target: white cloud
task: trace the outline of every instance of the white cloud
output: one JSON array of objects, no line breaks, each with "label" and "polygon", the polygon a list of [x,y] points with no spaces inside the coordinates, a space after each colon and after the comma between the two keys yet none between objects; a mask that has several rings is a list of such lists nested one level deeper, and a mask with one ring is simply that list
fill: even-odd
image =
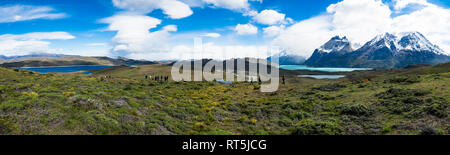
[{"label": "white cloud", "polygon": [[257,34],[258,32],[258,28],[255,26],[251,24],[239,24],[235,27],[235,31],[236,31],[238,35],[248,35]]},{"label": "white cloud", "polygon": [[55,11],[53,8],[45,6],[41,6],[21,5],[14,5],[12,6],[0,6],[0,23],[5,23],[22,21],[38,19],[57,19],[66,17],[67,15],[63,13],[51,13]]},{"label": "white cloud", "polygon": [[163,10],[164,14],[168,15],[170,18],[174,19],[178,19],[187,17],[193,14],[193,12],[190,7],[190,6],[180,1],[176,0],[113,0],[113,2],[114,6],[119,8],[124,9],[130,12],[141,14],[145,14],[151,12],[156,9],[160,9]]},{"label": "white cloud", "polygon": [[177,25],[167,25],[159,30],[151,31],[151,30],[156,28],[162,21],[159,19],[148,16],[145,15],[156,9],[160,9],[172,19],[178,19],[187,17],[193,14],[193,13],[189,5],[194,5],[198,2],[181,0],[112,0],[115,7],[125,9],[125,12],[121,12],[111,17],[100,20],[100,22],[109,24],[107,30],[112,31],[117,31],[117,33],[112,40],[111,55],[116,56],[126,56],[130,58],[156,60],[159,58],[164,59],[160,56],[165,55],[170,51],[169,42],[171,36],[170,32],[177,31]]},{"label": "white cloud", "polygon": [[206,7],[217,8],[222,8],[231,10],[236,11],[247,13],[249,10],[250,12],[250,5],[249,1],[256,1],[262,3],[262,0],[178,0],[192,7],[202,7],[202,8],[206,6]]},{"label": "white cloud", "polygon": [[49,46],[52,43],[46,40],[64,40],[71,39],[75,38],[75,37],[66,32],[33,32],[35,33],[20,34],[22,35],[8,34],[0,35],[0,55],[4,55],[8,56],[15,55],[24,55],[34,53],[47,53],[52,50]]},{"label": "white cloud", "polygon": [[250,5],[248,2],[248,0],[202,0],[206,3],[214,6],[215,7],[223,8],[233,10],[248,10]]},{"label": "white cloud", "polygon": [[187,17],[193,14],[193,12],[188,5],[182,2],[174,0],[167,0],[161,2],[160,6],[163,10],[164,13],[170,16],[170,18],[174,19],[178,19]]},{"label": "white cloud", "polygon": [[331,5],[327,8],[327,12],[332,16],[332,28],[335,34],[345,35],[354,42],[362,43],[367,41],[373,38],[375,36],[387,32],[390,28],[392,20],[390,14],[391,16],[391,11],[388,5],[384,4],[381,0],[344,0],[344,1]]},{"label": "white cloud", "polygon": [[221,36],[219,33],[206,33],[200,36],[206,37],[217,38]]},{"label": "white cloud", "polygon": [[32,32],[34,33],[29,33],[18,35],[12,34],[8,34],[0,35],[0,40],[63,40],[74,39],[75,37],[66,32]]},{"label": "white cloud", "polygon": [[[442,8],[430,3],[425,3],[419,0],[399,0],[394,3],[394,10],[391,10],[388,5],[380,0],[345,0],[329,6],[326,13],[306,20],[301,21],[289,27],[273,40],[274,43],[289,51],[306,57],[310,56],[315,49],[327,41],[333,36],[337,35],[346,36],[354,43],[363,44],[379,34],[390,32],[392,33],[410,31],[417,31],[423,34],[434,44],[436,44],[449,54],[450,50],[450,13],[449,9]],[[396,8],[401,9],[408,8],[409,4],[420,4],[425,7],[409,12],[404,12],[401,16],[393,17],[392,15]]]},{"label": "white cloud", "polygon": [[214,43],[210,42],[208,43],[204,43],[202,47],[203,51],[193,51],[194,47],[190,46],[183,45],[179,45],[172,48],[171,52],[164,55],[166,57],[170,57],[170,59],[179,60],[198,59],[207,58],[219,60],[224,60],[234,58],[242,58],[249,57],[265,59],[269,56],[267,46],[261,46],[239,45],[234,46],[232,45],[218,45]]},{"label": "white cloud", "polygon": [[287,17],[283,23],[284,24],[290,24],[294,23],[294,20],[293,19],[288,17],[288,19]]},{"label": "white cloud", "polygon": [[[169,49],[168,44],[169,32],[177,31],[177,27],[174,25],[169,25],[162,28],[161,30],[150,32],[148,31],[158,26],[161,22],[161,20],[151,17],[147,16],[135,15],[117,15],[115,16],[109,17],[101,20],[101,22],[110,24],[107,30],[113,31],[117,31],[116,36],[112,39],[113,43],[113,52],[118,55],[134,57],[142,59],[143,58],[152,59],[154,58],[149,57],[152,53],[164,52]],[[146,55],[148,57],[140,57]]]},{"label": "white cloud", "polygon": [[395,3],[394,8],[396,10],[400,10],[407,7],[408,5],[415,4],[423,5],[428,6],[430,3],[427,2],[427,0],[394,0],[394,5]]},{"label": "white cloud", "polygon": [[259,14],[258,13],[258,12],[254,10],[250,10],[246,12],[242,15],[247,16],[253,17]]},{"label": "white cloud", "polygon": [[332,35],[330,31],[331,24],[329,16],[319,16],[313,18],[301,21],[291,26],[286,28],[285,30],[281,32],[279,36],[274,39],[273,43],[279,46],[284,49],[287,53],[292,54],[296,54],[307,57],[312,53],[314,49],[318,47],[329,39]]},{"label": "white cloud", "polygon": [[277,11],[273,10],[264,10],[252,18],[258,23],[268,25],[273,25],[282,23],[285,19],[285,14],[279,13]]},{"label": "white cloud", "polygon": [[279,26],[272,26],[265,28],[263,28],[263,32],[265,36],[269,37],[273,37],[279,35],[285,28],[285,26],[283,25]]},{"label": "white cloud", "polygon": [[174,32],[178,30],[177,26],[175,25],[168,25],[164,27],[163,26],[163,31],[172,32]]}]

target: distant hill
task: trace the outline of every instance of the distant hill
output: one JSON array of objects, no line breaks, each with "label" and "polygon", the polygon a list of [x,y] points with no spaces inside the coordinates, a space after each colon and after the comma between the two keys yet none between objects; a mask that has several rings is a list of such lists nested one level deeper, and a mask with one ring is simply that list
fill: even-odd
[{"label": "distant hill", "polygon": [[411,65],[420,64],[429,64],[433,65],[448,62],[450,61],[450,56],[437,46],[428,41],[420,32],[407,32],[405,33],[393,34],[387,33],[377,36],[373,39],[365,44],[360,48],[356,50],[352,50],[351,44],[346,38],[334,37],[324,45],[314,51],[313,55],[304,63],[307,65],[321,67],[352,67],[375,68],[399,68]]},{"label": "distant hill", "polygon": [[21,67],[31,67],[54,66],[70,66],[93,65],[125,65],[130,66],[134,65],[153,64],[158,63],[153,61],[137,60],[129,59],[121,57],[117,58],[103,57],[88,57],[78,56],[56,55],[28,55],[25,56],[6,57],[0,65],[0,67],[14,67],[12,68]]},{"label": "distant hill", "polygon": [[79,56],[74,55],[56,54],[44,53],[40,53],[38,54],[21,55],[19,56],[8,56],[0,55],[0,62],[5,61],[18,61],[26,59],[35,58],[43,58],[47,59],[52,58],[72,57],[81,57]]},{"label": "distant hill", "polygon": [[139,65],[155,64],[158,63],[154,61],[138,60],[130,59],[122,57],[115,58],[105,57],[92,57],[101,60],[102,60],[108,61],[115,65],[128,65],[126,66]]}]

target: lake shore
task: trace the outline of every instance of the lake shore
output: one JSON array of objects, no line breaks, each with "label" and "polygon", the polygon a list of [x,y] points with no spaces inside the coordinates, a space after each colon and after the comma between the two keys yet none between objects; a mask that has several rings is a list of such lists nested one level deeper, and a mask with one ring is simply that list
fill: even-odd
[{"label": "lake shore", "polygon": [[32,68],[45,68],[60,67],[75,67],[90,66],[109,66],[113,67],[118,65],[114,65],[112,64],[110,65],[75,65],[59,66],[47,66],[31,67],[16,67],[13,69],[19,69],[19,68],[23,69]]}]

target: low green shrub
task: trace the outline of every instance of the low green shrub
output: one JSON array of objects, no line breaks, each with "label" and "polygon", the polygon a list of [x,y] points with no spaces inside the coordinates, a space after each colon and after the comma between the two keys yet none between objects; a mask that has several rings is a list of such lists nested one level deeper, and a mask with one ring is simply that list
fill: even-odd
[{"label": "low green shrub", "polygon": [[346,88],[346,85],[338,84],[327,84],[329,85],[325,85],[317,87],[312,88],[312,90],[327,91],[336,91],[342,88]]},{"label": "low green shrub", "polygon": [[367,105],[359,104],[343,104],[337,107],[338,110],[340,110],[340,113],[346,115],[363,116],[367,116],[372,115],[374,111],[368,106]]},{"label": "low green shrub", "polygon": [[329,121],[321,121],[307,120],[303,120],[305,121],[300,121],[296,126],[290,129],[291,131],[291,135],[339,135],[343,134],[343,127],[335,122]]},{"label": "low green shrub", "polygon": [[386,82],[390,83],[403,84],[410,84],[417,83],[421,81],[420,78],[413,76],[415,77],[406,77],[396,76],[398,77],[391,78],[386,80]]},{"label": "low green shrub", "polygon": [[427,90],[411,89],[404,89],[392,88],[384,92],[376,94],[375,96],[382,99],[386,99],[400,97],[410,97],[414,96],[417,97],[424,96],[431,93],[431,92]]}]

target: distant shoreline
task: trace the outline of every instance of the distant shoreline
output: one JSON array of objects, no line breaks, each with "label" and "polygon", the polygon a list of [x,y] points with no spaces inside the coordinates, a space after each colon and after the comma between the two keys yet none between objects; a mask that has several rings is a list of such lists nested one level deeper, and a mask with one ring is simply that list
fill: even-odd
[{"label": "distant shoreline", "polygon": [[112,66],[110,67],[119,66],[117,65],[72,65],[68,66],[48,66],[32,67],[12,67],[15,68],[20,68],[24,69],[29,68],[43,68],[58,67],[75,67],[90,66]]}]

